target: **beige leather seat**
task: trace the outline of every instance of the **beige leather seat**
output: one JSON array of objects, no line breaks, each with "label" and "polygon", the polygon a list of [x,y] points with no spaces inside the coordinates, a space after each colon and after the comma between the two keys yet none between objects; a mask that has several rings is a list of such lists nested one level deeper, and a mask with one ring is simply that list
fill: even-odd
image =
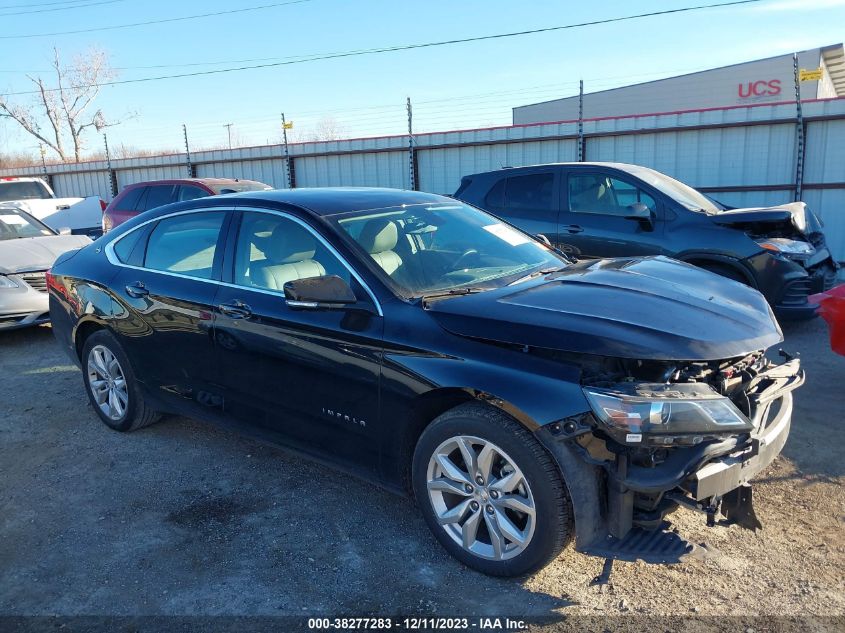
[{"label": "beige leather seat", "polygon": [[399,232],[396,223],[386,219],[372,219],[365,224],[358,239],[359,244],[367,251],[376,262],[388,275],[393,276],[402,265],[402,259],[394,250],[398,242]]},{"label": "beige leather seat", "polygon": [[317,248],[316,239],[305,229],[291,222],[287,222],[276,227],[264,246],[265,260],[251,263],[250,270],[250,279],[253,286],[281,291],[286,282],[305,278],[325,275],[326,271],[323,265],[313,259]]}]

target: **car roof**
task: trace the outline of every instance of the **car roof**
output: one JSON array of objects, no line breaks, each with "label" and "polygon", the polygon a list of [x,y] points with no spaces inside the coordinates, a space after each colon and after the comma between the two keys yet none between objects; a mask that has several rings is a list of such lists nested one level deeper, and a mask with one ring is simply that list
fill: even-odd
[{"label": "car roof", "polygon": [[445,196],[417,191],[383,188],[351,187],[327,187],[320,188],[284,189],[243,192],[225,195],[225,199],[238,199],[242,202],[248,201],[281,203],[299,207],[321,216],[334,215],[357,211],[380,209],[405,205],[449,202],[454,200]]},{"label": "car roof", "polygon": [[575,167],[579,168],[594,167],[611,168],[629,172],[636,170],[651,169],[639,165],[617,162],[608,162],[595,161],[591,162],[563,162],[547,163],[514,167],[504,167],[499,169],[476,173],[468,176],[469,177],[479,176],[510,171],[526,170],[533,169],[557,166]]},{"label": "car roof", "polygon": [[125,189],[133,188],[138,186],[142,186],[158,184],[164,184],[197,183],[207,185],[222,185],[234,183],[252,183],[260,185],[265,184],[260,182],[247,179],[221,178],[170,178],[166,179],[162,179],[138,182],[127,185]]}]

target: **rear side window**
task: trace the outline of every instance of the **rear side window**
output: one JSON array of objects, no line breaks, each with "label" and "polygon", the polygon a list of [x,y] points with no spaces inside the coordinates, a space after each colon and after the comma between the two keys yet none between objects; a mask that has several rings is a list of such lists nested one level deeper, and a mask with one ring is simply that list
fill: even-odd
[{"label": "rear side window", "polygon": [[555,208],[554,201],[554,173],[541,173],[510,177],[501,180],[494,185],[485,198],[486,208],[495,211],[501,211],[506,216],[512,216],[528,218],[548,218]]},{"label": "rear side window", "polygon": [[212,279],[214,262],[225,212],[200,212],[166,218],[160,221],[152,231],[149,237],[143,266],[150,269],[182,274],[203,279]]},{"label": "rear side window", "polygon": [[209,194],[207,191],[199,187],[191,185],[180,185],[177,200],[180,201],[186,201],[208,196]]},{"label": "rear side window", "polygon": [[144,205],[144,211],[168,204],[174,201],[174,191],[175,187],[172,185],[155,185],[149,187],[149,188]]}]

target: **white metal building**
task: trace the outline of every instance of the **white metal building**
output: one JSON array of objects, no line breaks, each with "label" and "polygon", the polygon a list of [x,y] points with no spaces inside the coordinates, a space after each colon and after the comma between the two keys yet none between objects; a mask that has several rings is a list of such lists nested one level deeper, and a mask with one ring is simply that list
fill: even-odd
[{"label": "white metal building", "polygon": [[[586,119],[652,113],[782,102],[795,99],[793,55],[787,54],[669,78],[584,94],[582,115]],[[798,52],[799,69],[822,69],[821,80],[800,82],[801,100],[831,98],[845,95],[845,53],[842,43]],[[521,124],[575,120],[579,117],[579,99],[575,96],[513,108],[513,124]],[[589,90],[589,78],[585,78],[585,90]]]}]

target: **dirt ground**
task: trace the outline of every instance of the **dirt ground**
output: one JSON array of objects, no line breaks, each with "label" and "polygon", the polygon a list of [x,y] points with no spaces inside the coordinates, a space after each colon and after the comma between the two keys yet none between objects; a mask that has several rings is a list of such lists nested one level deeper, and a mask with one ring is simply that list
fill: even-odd
[{"label": "dirt ground", "polygon": [[[845,624],[845,419],[845,359],[830,352],[825,324],[820,321],[786,326],[786,349],[800,352],[809,380],[797,393],[793,430],[783,455],[756,481],[754,502],[765,529],[755,534],[735,527],[707,529],[703,517],[684,510],[672,516],[682,532],[719,550],[711,560],[671,566],[615,562],[609,584],[591,587],[590,581],[601,572],[603,561],[569,550],[535,576],[518,581],[489,578],[467,569],[446,554],[430,534],[412,502],[277,449],[187,419],[173,418],[130,435],[110,431],[93,416],[83,390],[81,375],[54,342],[49,326],[0,335],[0,616],[297,616],[298,620],[271,619],[278,631],[303,626],[302,615],[440,615],[521,617],[556,628],[675,630],[699,626],[749,632],[811,628],[842,631]],[[0,629],[10,630],[31,620],[0,620]],[[206,620],[222,631],[224,620]],[[132,630],[144,630],[142,617]],[[46,619],[46,631],[59,629]]]}]

